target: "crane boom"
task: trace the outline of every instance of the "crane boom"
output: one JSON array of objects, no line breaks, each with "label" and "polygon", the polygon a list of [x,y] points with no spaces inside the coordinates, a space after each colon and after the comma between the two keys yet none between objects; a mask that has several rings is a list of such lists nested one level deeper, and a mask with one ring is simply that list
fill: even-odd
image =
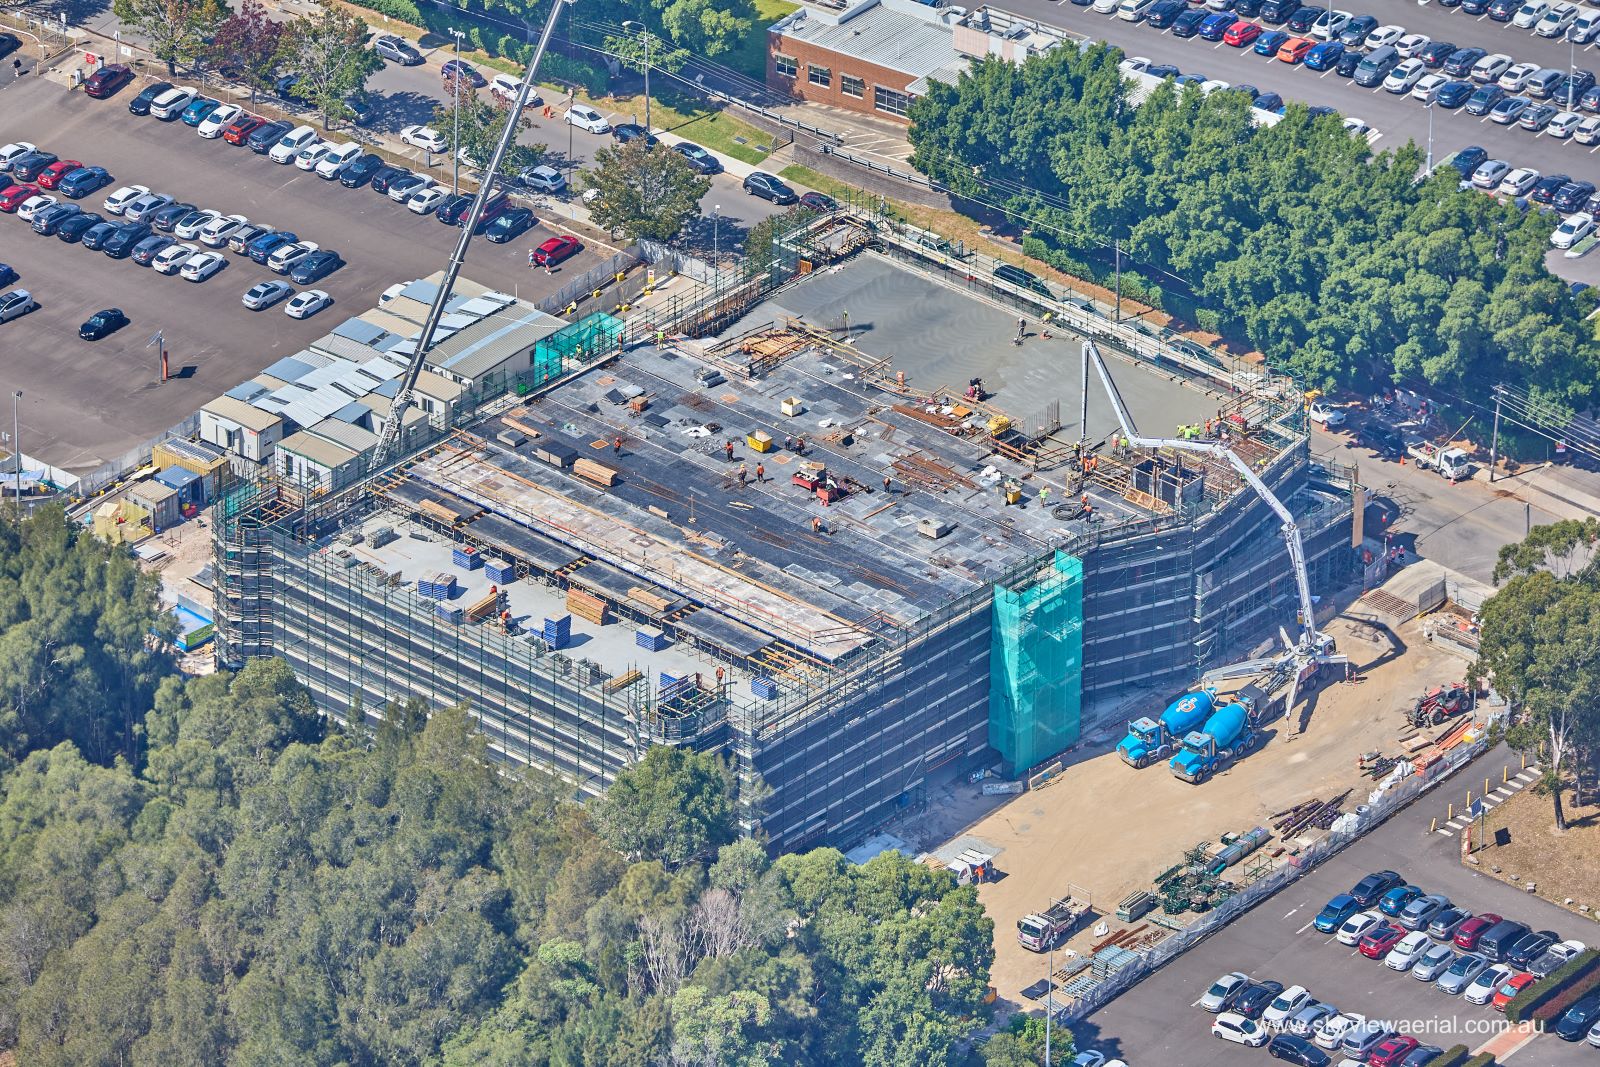
[{"label": "crane boom", "polygon": [[399,439],[405,414],[415,401],[415,388],[443,314],[464,263],[467,251],[493,188],[502,160],[517,136],[520,119],[533,86],[535,77],[563,6],[577,0],[556,0],[551,9],[514,101],[509,108],[505,125],[484,170],[485,178],[473,200],[447,267],[446,274],[429,309],[414,352],[409,361],[401,384],[372,455],[369,470],[380,471]]},{"label": "crane boom", "polygon": [[1138,434],[1128,411],[1094,342],[1086,339],[1082,344],[1086,358],[1093,364],[1110,400],[1123,433],[1131,444],[1146,448],[1162,448],[1206,454],[1225,460],[1279,518],[1295,578],[1303,623],[1302,647],[1309,650],[1319,649],[1322,636],[1317,632],[1307,566],[1301,534],[1292,514],[1243,459],[1220,443],[1145,437]]}]

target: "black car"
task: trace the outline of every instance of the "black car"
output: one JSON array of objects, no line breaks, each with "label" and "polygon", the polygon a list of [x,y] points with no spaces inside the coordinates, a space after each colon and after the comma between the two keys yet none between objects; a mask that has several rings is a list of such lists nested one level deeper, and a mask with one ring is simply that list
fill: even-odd
[{"label": "black car", "polygon": [[682,155],[699,174],[706,175],[713,175],[721,172],[722,166],[715,156],[701,146],[688,142],[681,142],[673,146],[673,150]]},{"label": "black car", "polygon": [[1561,940],[1560,935],[1552,930],[1541,930],[1526,934],[1513,945],[1507,954],[1507,961],[1519,968],[1525,970],[1549,948]]},{"label": "black car", "polygon": [[1261,95],[1261,89],[1247,83],[1242,83],[1231,87],[1231,91],[1241,93],[1247,96],[1252,103]]},{"label": "black car", "polygon": [[1576,110],[1584,96],[1596,83],[1596,77],[1593,72],[1586,70],[1577,70],[1563,77],[1552,93],[1551,100],[1567,110]]},{"label": "black car", "polygon": [[1426,1045],[1419,1045],[1416,1049],[1412,1050],[1400,1063],[1399,1067],[1426,1067],[1444,1054],[1444,1049],[1438,1046]]},{"label": "black car", "polygon": [[742,187],[747,193],[780,205],[795,204],[798,200],[798,196],[791,187],[775,176],[762,171],[754,171],[742,182]]},{"label": "black car", "polygon": [[537,220],[531,210],[514,206],[503,213],[486,227],[483,235],[492,243],[507,243],[532,227]]},{"label": "black car", "polygon": [[341,174],[339,178],[340,184],[348,188],[358,188],[369,184],[374,174],[385,166],[383,158],[371,153],[365,153],[352,162]]},{"label": "black car", "polygon": [[1472,175],[1481,164],[1489,158],[1487,150],[1480,146],[1472,145],[1457,151],[1450,163],[1460,174],[1463,180],[1470,179]]},{"label": "black car", "polygon": [[1373,421],[1363,425],[1357,432],[1357,440],[1382,458],[1398,459],[1405,454],[1404,438],[1401,432],[1388,424]]},{"label": "black car", "polygon": [[82,212],[66,219],[59,224],[56,229],[56,235],[59,240],[70,243],[80,240],[89,229],[105,221],[102,216],[91,212]]},{"label": "black car", "polygon": [[1260,9],[1260,17],[1263,23],[1271,25],[1279,25],[1289,18],[1300,6],[1299,0],[1264,0]]},{"label": "black car", "polygon": [[1380,24],[1379,20],[1373,16],[1364,14],[1353,17],[1340,34],[1338,40],[1348,48],[1360,48],[1373,30],[1377,29]]},{"label": "black car", "polygon": [[1458,79],[1447,82],[1436,91],[1435,102],[1440,107],[1453,110],[1462,106],[1478,88],[1473,82]]},{"label": "black car", "polygon": [[[1557,211],[1565,214],[1579,211],[1596,192],[1596,184],[1586,181],[1568,182],[1558,190],[1552,201],[1552,205]],[[1513,960],[1525,966],[1524,962]],[[1530,963],[1535,956],[1525,962]]]},{"label": "black car", "polygon": [[143,223],[121,223],[114,234],[105,240],[100,250],[112,258],[127,258],[140,242],[151,235],[150,225]]},{"label": "black car", "polygon": [[16,270],[8,264],[0,263],[0,289],[14,284],[21,277]]},{"label": "black car", "polygon": [[1308,35],[1315,21],[1326,11],[1325,7],[1307,5],[1301,7],[1288,17],[1285,28],[1295,35]]},{"label": "black car", "polygon": [[14,181],[20,183],[30,183],[36,180],[40,173],[48,167],[58,161],[59,157],[53,153],[42,151],[32,151],[18,158],[12,163],[11,174]]},{"label": "black car", "polygon": [[142,266],[149,266],[155,257],[167,248],[177,243],[175,239],[164,234],[154,234],[135,244],[129,258],[136,264]]},{"label": "black car", "polygon": [[1486,9],[1489,19],[1500,22],[1507,22],[1511,20],[1516,12],[1522,5],[1522,0],[1491,0]]},{"label": "black car", "polygon": [[1145,73],[1153,78],[1162,79],[1170,77],[1177,77],[1181,72],[1177,67],[1167,64],[1156,64],[1146,69]]},{"label": "black car", "polygon": [[321,249],[308,254],[288,272],[291,280],[300,285],[307,285],[320,280],[344,265],[344,261],[336,252],[326,249]]},{"label": "black car", "polygon": [[1364,909],[1373,907],[1383,895],[1391,889],[1406,884],[1400,874],[1391,870],[1383,870],[1366,875],[1350,890],[1350,894],[1359,906]]},{"label": "black car", "polygon": [[154,213],[148,220],[155,228],[164,232],[170,233],[184,216],[198,209],[195,204],[179,202],[168,205]]},{"label": "black car", "polygon": [[32,221],[32,227],[35,233],[44,236],[51,236],[58,232],[60,225],[67,220],[83,213],[81,207],[75,204],[61,204],[37,214]]},{"label": "black car", "polygon": [[649,134],[644,126],[634,123],[622,123],[612,127],[611,135],[617,142],[625,144],[631,141],[644,138],[648,147],[654,147],[660,142],[653,134]]},{"label": "black car", "polygon": [[1428,69],[1438,70],[1457,50],[1457,46],[1451,42],[1441,40],[1431,42],[1415,53],[1415,58],[1420,59]]},{"label": "black car", "polygon": [[834,198],[818,192],[812,191],[800,195],[799,206],[809,210],[826,213],[838,210],[839,204]]},{"label": "black car", "polygon": [[471,194],[460,194],[446,199],[433,214],[440,223],[458,225],[466,216],[475,196]]},{"label": "black car", "polygon": [[1196,35],[1201,24],[1213,14],[1203,8],[1196,8],[1182,13],[1172,22],[1171,32],[1174,37],[1188,38]]},{"label": "black car", "polygon": [[1264,0],[1238,0],[1233,6],[1234,13],[1242,20],[1252,20],[1258,16]]},{"label": "black car", "polygon": [[1350,50],[1341,55],[1333,69],[1337,75],[1348,78],[1352,77],[1364,57],[1361,52]]},{"label": "black car", "polygon": [[1539,180],[1529,192],[1528,197],[1532,202],[1546,207],[1551,206],[1559,190],[1572,180],[1569,175],[1561,174],[1547,176]]},{"label": "black car", "polygon": [[1473,47],[1460,48],[1449,56],[1441,66],[1442,72],[1452,77],[1467,78],[1475,65],[1488,54],[1485,49]]},{"label": "black car", "polygon": [[1281,112],[1285,106],[1280,94],[1271,91],[1262,93],[1255,98],[1253,106],[1258,109],[1274,113]]},{"label": "black car", "polygon": [[378,193],[387,195],[392,184],[403,178],[411,176],[411,172],[403,168],[391,165],[385,165],[373,173],[369,183],[371,188]]},{"label": "black car", "polygon": [[80,338],[86,340],[97,340],[128,324],[130,320],[119,308],[109,308],[97,312],[81,325],[79,332]]},{"label": "black car", "polygon": [[103,221],[92,226],[83,232],[79,239],[83,248],[95,251],[103,250],[104,243],[119,232],[122,224],[114,221]]},{"label": "black car", "polygon": [[1259,1019],[1264,1011],[1284,988],[1282,983],[1276,981],[1254,982],[1236,998],[1232,1006],[1232,1010],[1253,1020]]},{"label": "black car", "polygon": [[1149,26],[1158,29],[1168,29],[1179,15],[1189,9],[1186,0],[1159,0],[1150,9],[1145,20]]},{"label": "black car", "polygon": [[1483,15],[1488,9],[1491,0],[1460,0],[1459,5],[1463,13],[1476,17]]},{"label": "black car", "polygon": [[1267,1052],[1273,1058],[1306,1067],[1325,1067],[1332,1062],[1329,1055],[1304,1038],[1294,1034],[1280,1033],[1267,1044]]},{"label": "black car", "polygon": [[161,81],[147,86],[129,102],[128,109],[130,113],[141,116],[148,115],[153,101],[163,93],[174,87],[172,83]]},{"label": "black car", "polygon": [[1487,115],[1490,110],[1509,94],[1497,84],[1489,84],[1476,87],[1469,96],[1465,106],[1466,114],[1480,116]]},{"label": "black car", "polygon": [[283,136],[294,128],[290,121],[278,120],[261,125],[246,138],[246,144],[251,151],[257,154],[266,154]]},{"label": "black car", "polygon": [[1569,1042],[1575,1042],[1583,1039],[1591,1028],[1600,1020],[1600,994],[1594,994],[1577,1001],[1563,1014],[1554,1029],[1558,1037]]}]

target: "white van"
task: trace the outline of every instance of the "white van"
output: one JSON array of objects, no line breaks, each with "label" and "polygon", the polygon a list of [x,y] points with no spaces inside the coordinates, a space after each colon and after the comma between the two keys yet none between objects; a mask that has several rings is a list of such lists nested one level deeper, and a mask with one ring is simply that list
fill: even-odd
[{"label": "white van", "polygon": [[1581,8],[1578,15],[1568,27],[1566,33],[1567,40],[1579,44],[1587,44],[1594,40],[1600,32],[1600,10],[1592,8]]},{"label": "white van", "polygon": [[175,87],[165,91],[151,102],[150,115],[162,121],[172,121],[195,99],[195,90],[183,87]]},{"label": "white van", "polygon": [[1117,9],[1118,18],[1124,21],[1135,22],[1143,21],[1156,0],[1122,0]]}]

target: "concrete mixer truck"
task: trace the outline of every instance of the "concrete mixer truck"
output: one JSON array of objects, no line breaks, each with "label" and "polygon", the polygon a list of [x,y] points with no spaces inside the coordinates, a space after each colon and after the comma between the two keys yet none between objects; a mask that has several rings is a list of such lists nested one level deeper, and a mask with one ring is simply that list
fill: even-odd
[{"label": "concrete mixer truck", "polygon": [[1200,731],[1192,732],[1184,737],[1182,747],[1172,758],[1169,765],[1174,775],[1186,781],[1197,784],[1251,749],[1257,740],[1255,709],[1248,702],[1234,701],[1212,714]]},{"label": "concrete mixer truck", "polygon": [[1171,703],[1158,719],[1143,717],[1129,722],[1127,735],[1117,746],[1117,753],[1123,761],[1133,767],[1140,768],[1173,754],[1186,734],[1200,726],[1216,710],[1215,690],[1201,689],[1183,695]]}]

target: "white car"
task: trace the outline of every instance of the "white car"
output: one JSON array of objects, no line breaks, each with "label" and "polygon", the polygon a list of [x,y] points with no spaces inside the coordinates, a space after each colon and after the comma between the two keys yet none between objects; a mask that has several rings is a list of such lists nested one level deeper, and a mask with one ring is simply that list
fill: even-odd
[{"label": "white car", "polygon": [[1431,104],[1434,100],[1439,89],[1451,80],[1445,75],[1429,73],[1423,76],[1411,90],[1410,97]]},{"label": "white car", "polygon": [[19,317],[37,308],[36,302],[29,291],[20,289],[0,294],[0,323],[6,322]]},{"label": "white car", "polygon": [[226,263],[226,259],[221,253],[213,251],[203,251],[192,257],[183,264],[180,271],[181,278],[193,282],[203,282],[222,269]]},{"label": "white car", "polygon": [[1348,25],[1353,16],[1350,12],[1338,10],[1324,9],[1313,24],[1311,28],[1311,36],[1326,40],[1336,39]]},{"label": "white car", "polygon": [[362,146],[354,142],[338,145],[329,144],[329,151],[316,166],[315,171],[318,176],[328,180],[338,179],[343,173],[363,152]]},{"label": "white car", "polygon": [[1567,217],[1551,236],[1551,244],[1558,249],[1569,249],[1595,231],[1595,218],[1586,212],[1579,212]]},{"label": "white car", "polygon": [[1540,171],[1527,167],[1521,167],[1513,170],[1503,178],[1496,191],[1500,195],[1514,197],[1526,195],[1538,181],[1541,176]]},{"label": "white car", "polygon": [[200,253],[200,249],[196,245],[184,243],[185,244],[175,244],[161,251],[151,262],[152,269],[157,273],[165,275],[176,274],[188,259]]},{"label": "white car", "polygon": [[1518,28],[1527,29],[1532,29],[1552,7],[1550,0],[1528,0],[1517,10],[1512,19],[1512,25]]},{"label": "white car", "polygon": [[333,147],[330,143],[320,141],[309,145],[302,149],[294,156],[294,164],[298,170],[314,171],[321,162],[328,157]]},{"label": "white car", "polygon": [[1556,4],[1540,18],[1534,28],[1536,35],[1546,38],[1560,38],[1564,36],[1568,27],[1576,18],[1579,12],[1577,5],[1565,1]]},{"label": "white car", "polygon": [[0,173],[9,172],[14,162],[22,156],[37,150],[37,146],[31,142],[19,141],[6,144],[0,148]]},{"label": "white car", "polygon": [[1297,984],[1284,989],[1266,1008],[1262,1013],[1261,1020],[1264,1026],[1273,1029],[1281,1028],[1286,1021],[1311,1002],[1312,998],[1308,990],[1304,987]]},{"label": "white car", "polygon": [[1266,1028],[1239,1013],[1227,1012],[1218,1016],[1212,1024],[1211,1032],[1214,1036],[1227,1041],[1251,1047],[1258,1047],[1266,1043],[1270,1036]]},{"label": "white car", "polygon": [[1471,69],[1470,74],[1471,79],[1482,84],[1495,83],[1514,63],[1513,57],[1503,54],[1497,53],[1488,55],[1479,60]]},{"label": "white car", "polygon": [[105,198],[102,203],[103,209],[108,213],[114,215],[122,215],[128,206],[138,199],[151,193],[149,187],[138,185],[130,185],[121,187]]},{"label": "white car", "polygon": [[222,218],[221,212],[211,209],[200,209],[187,214],[174,225],[172,233],[180,240],[196,240],[204,228]]},{"label": "white car", "polygon": [[[510,74],[501,73],[491,76],[487,90],[493,97],[507,104],[514,102],[517,94],[521,91],[522,81]],[[543,102],[536,88],[530,91],[526,106],[531,107],[540,106]]]},{"label": "white car", "polygon": [[197,236],[204,245],[215,248],[224,246],[232,236],[250,223],[246,216],[236,214],[217,218],[201,228]]},{"label": "white car", "polygon": [[1369,51],[1382,47],[1396,45],[1405,35],[1405,28],[1397,25],[1382,25],[1371,31],[1364,41],[1364,48]]},{"label": "white car", "polygon": [[243,306],[254,311],[263,310],[279,300],[294,293],[294,289],[284,282],[276,280],[266,280],[258,283],[250,288],[242,297]]},{"label": "white car", "polygon": [[1336,1049],[1345,1035],[1357,1028],[1365,1025],[1367,1019],[1362,1014],[1350,1012],[1336,1014],[1327,1018],[1316,1028],[1313,1038],[1315,1044],[1325,1049]]},{"label": "white car", "polygon": [[1363,911],[1350,916],[1338,930],[1336,934],[1336,939],[1339,943],[1349,946],[1355,946],[1366,932],[1381,920],[1381,915],[1370,911]]},{"label": "white car", "polygon": [[1600,144],[1600,116],[1590,116],[1583,119],[1574,131],[1573,139],[1579,144],[1588,145]]},{"label": "white car", "polygon": [[1343,129],[1355,136],[1359,136],[1370,141],[1372,140],[1373,128],[1357,117],[1346,117],[1342,122]]},{"label": "white car", "polygon": [[595,134],[609,134],[612,124],[594,108],[576,103],[565,112],[564,122]]},{"label": "white car", "polygon": [[194,89],[183,87],[174,87],[158,95],[151,103],[149,115],[163,121],[172,121],[194,100],[196,93]]},{"label": "white car", "polygon": [[1335,427],[1345,424],[1348,418],[1344,411],[1319,400],[1311,402],[1308,408],[1308,416],[1313,422],[1330,427]]},{"label": "white car", "polygon": [[1432,43],[1432,39],[1427,34],[1413,33],[1401,37],[1393,44],[1401,58],[1412,58],[1425,47]]},{"label": "white car", "polygon": [[1497,84],[1508,92],[1513,93],[1521,91],[1526,84],[1540,69],[1537,64],[1529,63],[1516,63],[1509,68],[1499,78]]},{"label": "white car", "polygon": [[1487,191],[1494,191],[1509,173],[1510,169],[1509,165],[1504,161],[1496,159],[1488,159],[1481,164],[1474,171],[1471,178],[1472,186]]},{"label": "white car", "polygon": [[317,142],[319,138],[314,128],[308,125],[302,125],[284,134],[270,150],[268,156],[273,162],[284,165],[289,164],[300,151]]},{"label": "white car", "polygon": [[1420,59],[1413,58],[1402,61],[1388,73],[1381,86],[1390,93],[1401,94],[1408,92],[1428,72],[1425,63]]},{"label": "white car", "polygon": [[58,204],[58,198],[52,195],[44,194],[40,194],[29,197],[16,210],[17,217],[23,221],[30,221],[38,214],[45,210]]},{"label": "white car", "polygon": [[522,171],[518,176],[519,180],[529,188],[535,191],[555,195],[567,189],[567,179],[556,169],[547,165],[540,165]]},{"label": "white car", "polygon": [[294,297],[285,307],[286,314],[291,318],[300,319],[308,318],[327,307],[333,303],[331,296],[325,291],[313,289],[304,291]]},{"label": "white car", "polygon": [[1389,950],[1383,961],[1385,966],[1396,971],[1409,971],[1433,943],[1424,931],[1415,931],[1407,934]]},{"label": "white car", "polygon": [[1114,12],[1120,4],[1120,0],[1092,0],[1091,8],[1094,12],[1104,14],[1110,14]]},{"label": "white car", "polygon": [[1546,133],[1551,137],[1559,139],[1566,139],[1572,137],[1578,127],[1583,120],[1581,115],[1568,111],[1563,111],[1553,118],[1546,128]]},{"label": "white car", "polygon": [[413,125],[402,128],[401,139],[403,143],[433,153],[442,153],[448,151],[448,144],[440,132],[426,126]]},{"label": "white car", "polygon": [[1151,60],[1146,57],[1138,56],[1126,58],[1119,62],[1119,72],[1130,75],[1144,72],[1152,65]]},{"label": "white car", "polygon": [[407,200],[405,205],[411,212],[421,215],[430,214],[450,194],[442,186],[432,185],[415,191]]},{"label": "white car", "polygon": [[1492,999],[1497,988],[1504,982],[1517,973],[1514,968],[1503,964],[1493,964],[1482,971],[1467,987],[1462,995],[1467,1002],[1478,1005],[1486,1004]]},{"label": "white car", "polygon": [[196,131],[201,138],[214,139],[220,137],[223,129],[245,112],[241,106],[230,104],[222,104],[198,124]]},{"label": "white car", "polygon": [[271,254],[266,265],[275,273],[286,274],[299,262],[312,252],[318,250],[320,246],[316,242],[302,241],[281,248]]}]

